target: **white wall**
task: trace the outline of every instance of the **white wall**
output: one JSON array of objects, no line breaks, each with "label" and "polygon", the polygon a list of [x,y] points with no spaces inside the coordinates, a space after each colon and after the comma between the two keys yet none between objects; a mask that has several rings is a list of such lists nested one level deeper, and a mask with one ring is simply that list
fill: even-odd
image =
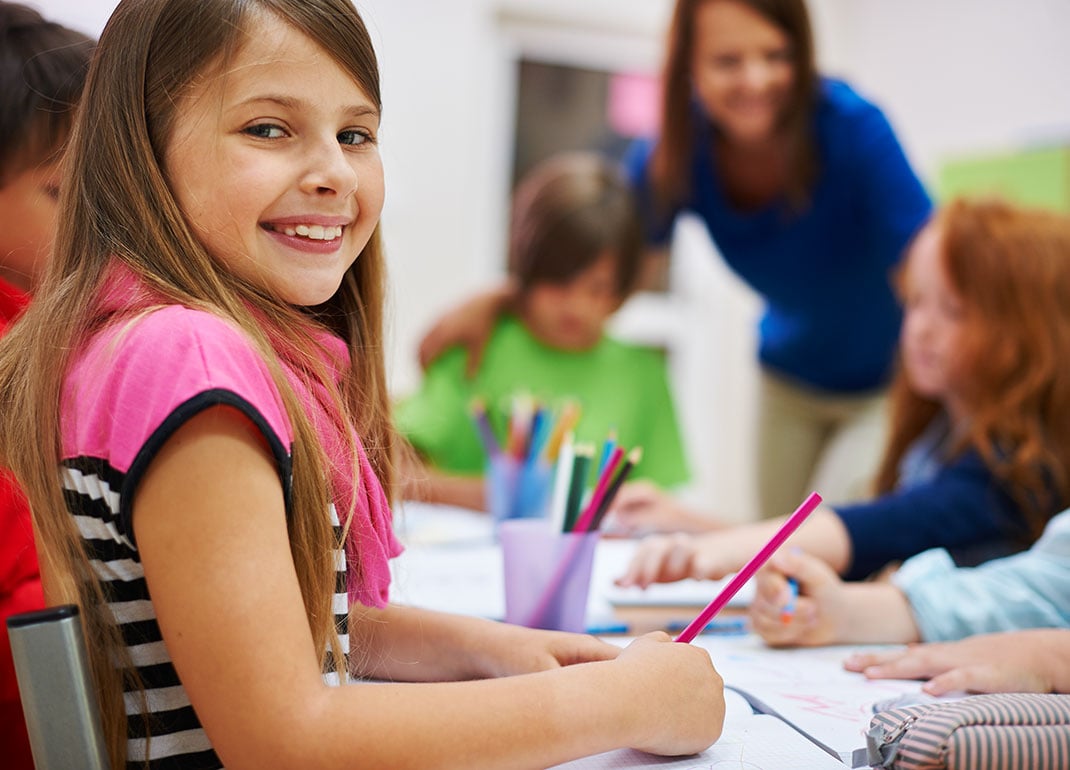
[{"label": "white wall", "polygon": [[[396,287],[389,354],[395,391],[410,389],[419,377],[413,351],[422,332],[443,309],[501,274],[509,164],[513,85],[509,59],[520,48],[568,61],[629,59],[654,66],[672,2],[664,0],[358,0],[380,56],[385,107],[382,140],[389,192],[383,223]],[[942,158],[1009,147],[1054,137],[1070,142],[1070,1],[1051,0],[810,0],[822,69],[847,78],[885,108],[921,175],[931,181]],[[723,511],[744,518],[753,507],[749,458],[755,300],[714,259],[701,227],[685,226],[677,286],[687,307],[700,321],[687,354],[676,366],[691,445],[700,476],[700,491]],[[29,0],[44,13],[90,33],[98,34],[113,4],[110,0]],[[630,308],[620,324],[628,329]]]}]

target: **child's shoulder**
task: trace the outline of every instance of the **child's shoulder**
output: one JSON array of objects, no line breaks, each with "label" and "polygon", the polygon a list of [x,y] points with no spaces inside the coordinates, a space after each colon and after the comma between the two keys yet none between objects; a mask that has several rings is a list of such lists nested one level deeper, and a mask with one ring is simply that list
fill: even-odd
[{"label": "child's shoulder", "polygon": [[135,313],[116,317],[91,338],[75,360],[71,373],[72,382],[147,397],[151,393],[166,393],[172,399],[215,390],[230,390],[258,400],[277,401],[275,389],[267,364],[250,337],[231,321],[207,311],[167,304],[146,308]]},{"label": "child's shoulder", "polygon": [[249,336],[235,324],[211,312],[166,304],[115,317],[90,339],[73,361],[65,379],[63,399],[67,421],[63,443],[72,456],[88,453],[117,460],[117,467],[126,468],[134,455],[161,426],[175,426],[208,405],[232,405],[244,412],[270,437],[278,436],[280,446],[289,440],[289,425],[281,397],[267,366]]},{"label": "child's shoulder", "polygon": [[211,312],[175,304],[151,307],[126,317],[117,319],[102,330],[98,343],[100,350],[111,349],[118,355],[141,357],[156,360],[163,364],[188,358],[209,368],[226,362],[234,357],[260,359],[251,338],[231,321]]}]

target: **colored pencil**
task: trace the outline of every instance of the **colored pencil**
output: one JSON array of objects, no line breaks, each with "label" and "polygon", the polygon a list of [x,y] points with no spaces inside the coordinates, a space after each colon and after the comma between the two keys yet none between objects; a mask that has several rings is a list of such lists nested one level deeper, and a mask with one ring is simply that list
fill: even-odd
[{"label": "colored pencil", "polygon": [[590,528],[596,512],[601,503],[612,480],[612,476],[620,464],[623,454],[623,447],[615,446],[612,451],[597,482],[591,498],[575,525],[570,531],[587,532]]},{"label": "colored pencil", "polygon": [[732,579],[723,589],[674,641],[689,643],[728,602],[753,575],[806,519],[823,499],[818,493],[812,492],[765,545],[759,551]]},{"label": "colored pencil", "polygon": [[606,492],[595,513],[589,529],[598,530],[615,497],[633,469],[642,459],[642,447],[636,447],[631,450]]},{"label": "colored pencil", "polygon": [[501,452],[501,448],[490,424],[485,405],[482,400],[476,399],[470,404],[470,413],[475,423],[488,458],[493,458]]},{"label": "colored pencil", "polygon": [[574,451],[573,469],[571,475],[562,531],[569,532],[573,530],[579,515],[582,498],[586,490],[588,471],[593,455],[593,447],[589,444],[583,444],[576,447]]},{"label": "colored pencil", "polygon": [[550,517],[554,531],[562,531],[565,519],[567,502],[573,467],[574,455],[572,434],[570,430],[565,435],[560,445],[555,464],[554,485],[551,494]]},{"label": "colored pencil", "polygon": [[780,616],[781,623],[784,625],[790,624],[794,616],[795,606],[799,592],[798,581],[790,576],[787,580],[789,591],[789,599],[786,605],[782,608]]}]

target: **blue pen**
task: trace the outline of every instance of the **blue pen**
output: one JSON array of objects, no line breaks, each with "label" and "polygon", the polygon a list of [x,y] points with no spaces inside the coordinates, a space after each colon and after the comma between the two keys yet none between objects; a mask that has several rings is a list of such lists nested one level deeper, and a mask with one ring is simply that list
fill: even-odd
[{"label": "blue pen", "polygon": [[789,592],[789,599],[786,605],[782,608],[780,617],[782,624],[786,625],[790,623],[794,617],[795,607],[799,591],[798,581],[792,577],[788,577],[787,581]]},{"label": "blue pen", "polygon": [[[736,635],[743,635],[749,632],[749,627],[746,617],[713,619],[698,633],[705,634]],[[681,631],[690,625],[690,621],[674,621],[667,624],[666,630],[671,633]]]},{"label": "blue pen", "polygon": [[626,634],[630,632],[630,626],[624,623],[610,623],[601,624],[589,624],[586,629],[587,633],[593,635],[620,634]]}]

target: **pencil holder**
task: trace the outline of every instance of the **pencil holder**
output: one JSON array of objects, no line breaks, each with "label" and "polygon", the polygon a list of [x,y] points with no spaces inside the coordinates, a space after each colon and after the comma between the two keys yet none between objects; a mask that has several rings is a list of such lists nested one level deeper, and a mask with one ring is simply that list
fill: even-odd
[{"label": "pencil holder", "polygon": [[564,533],[553,530],[548,520],[508,520],[501,523],[499,534],[503,557],[506,622],[534,628],[568,631],[581,633],[586,631],[586,612],[595,550],[599,536],[598,531],[587,533]]},{"label": "pencil holder", "polygon": [[489,461],[485,477],[487,506],[496,526],[507,519],[519,519],[540,518],[546,516],[549,502],[552,474],[550,467],[544,462],[525,462],[508,455],[498,454]]}]

